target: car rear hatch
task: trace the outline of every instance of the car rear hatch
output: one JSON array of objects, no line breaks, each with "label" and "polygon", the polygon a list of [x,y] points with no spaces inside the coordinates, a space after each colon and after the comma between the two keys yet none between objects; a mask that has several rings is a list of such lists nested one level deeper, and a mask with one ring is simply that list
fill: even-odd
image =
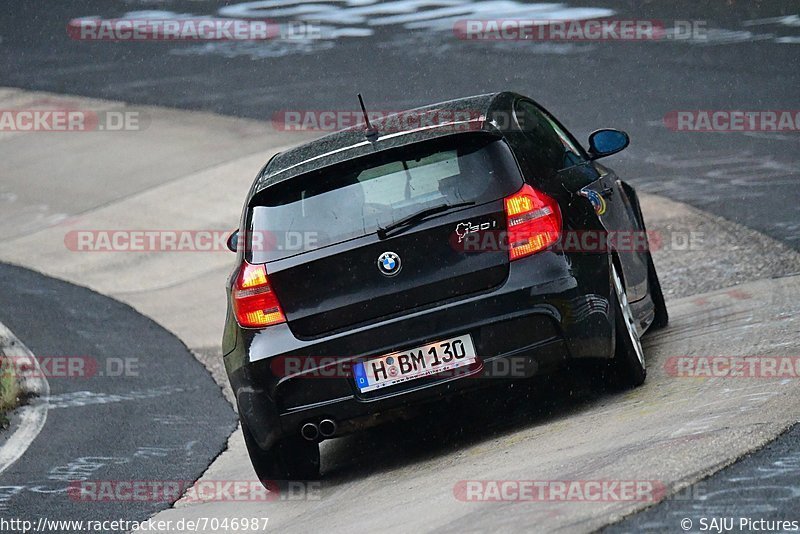
[{"label": "car rear hatch", "polygon": [[507,225],[503,198],[522,187],[522,179],[512,153],[504,141],[486,133],[462,134],[376,153],[275,184],[255,196],[248,212],[248,262],[266,264],[269,280],[295,336],[309,338],[490,289],[507,279],[509,264],[508,252],[498,241]]}]

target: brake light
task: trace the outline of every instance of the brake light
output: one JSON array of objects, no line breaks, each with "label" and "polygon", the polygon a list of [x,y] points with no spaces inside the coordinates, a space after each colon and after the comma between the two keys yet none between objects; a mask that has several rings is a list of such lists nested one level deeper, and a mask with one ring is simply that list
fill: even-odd
[{"label": "brake light", "polygon": [[265,266],[252,264],[244,262],[234,282],[232,293],[232,300],[235,317],[242,327],[264,327],[284,322],[286,319],[275,294],[270,287]]},{"label": "brake light", "polygon": [[525,184],[519,192],[505,198],[509,252],[509,257],[512,261],[535,253],[545,249],[558,241],[560,236],[562,222],[559,206],[553,198]]}]

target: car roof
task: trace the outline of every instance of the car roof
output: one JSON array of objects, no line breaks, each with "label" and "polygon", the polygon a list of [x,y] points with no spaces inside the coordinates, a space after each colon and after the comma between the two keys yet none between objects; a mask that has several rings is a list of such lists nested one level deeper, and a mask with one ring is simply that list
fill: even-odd
[{"label": "car roof", "polygon": [[280,153],[271,159],[256,179],[252,193],[254,195],[275,184],[332,165],[381,151],[464,132],[479,132],[490,133],[499,137],[504,134],[492,118],[499,109],[510,110],[511,102],[521,96],[510,92],[498,92],[451,100],[388,115],[372,122],[372,126],[380,132],[378,138],[373,143],[366,138],[364,125],[354,126],[328,135]]}]

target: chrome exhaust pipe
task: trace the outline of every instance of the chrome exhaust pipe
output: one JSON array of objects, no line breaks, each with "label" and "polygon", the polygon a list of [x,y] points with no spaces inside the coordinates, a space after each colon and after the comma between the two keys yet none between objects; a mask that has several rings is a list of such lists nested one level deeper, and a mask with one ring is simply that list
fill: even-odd
[{"label": "chrome exhaust pipe", "polygon": [[324,437],[329,437],[333,436],[336,432],[337,428],[337,424],[334,420],[330,419],[323,419],[319,424],[319,433]]},{"label": "chrome exhaust pipe", "polygon": [[301,430],[301,434],[303,438],[309,441],[313,441],[317,439],[320,433],[318,428],[316,424],[312,423],[307,423],[302,426]]}]

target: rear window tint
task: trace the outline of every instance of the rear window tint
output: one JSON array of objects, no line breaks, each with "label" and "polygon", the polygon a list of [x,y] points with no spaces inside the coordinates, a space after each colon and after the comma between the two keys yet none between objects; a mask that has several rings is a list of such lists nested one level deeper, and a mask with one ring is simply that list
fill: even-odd
[{"label": "rear window tint", "polygon": [[374,233],[377,229],[429,207],[466,202],[485,203],[499,199],[519,189],[523,182],[507,143],[492,136],[474,134],[412,145],[333,166],[274,185],[255,197],[248,218],[248,260],[254,263],[264,263]]}]

